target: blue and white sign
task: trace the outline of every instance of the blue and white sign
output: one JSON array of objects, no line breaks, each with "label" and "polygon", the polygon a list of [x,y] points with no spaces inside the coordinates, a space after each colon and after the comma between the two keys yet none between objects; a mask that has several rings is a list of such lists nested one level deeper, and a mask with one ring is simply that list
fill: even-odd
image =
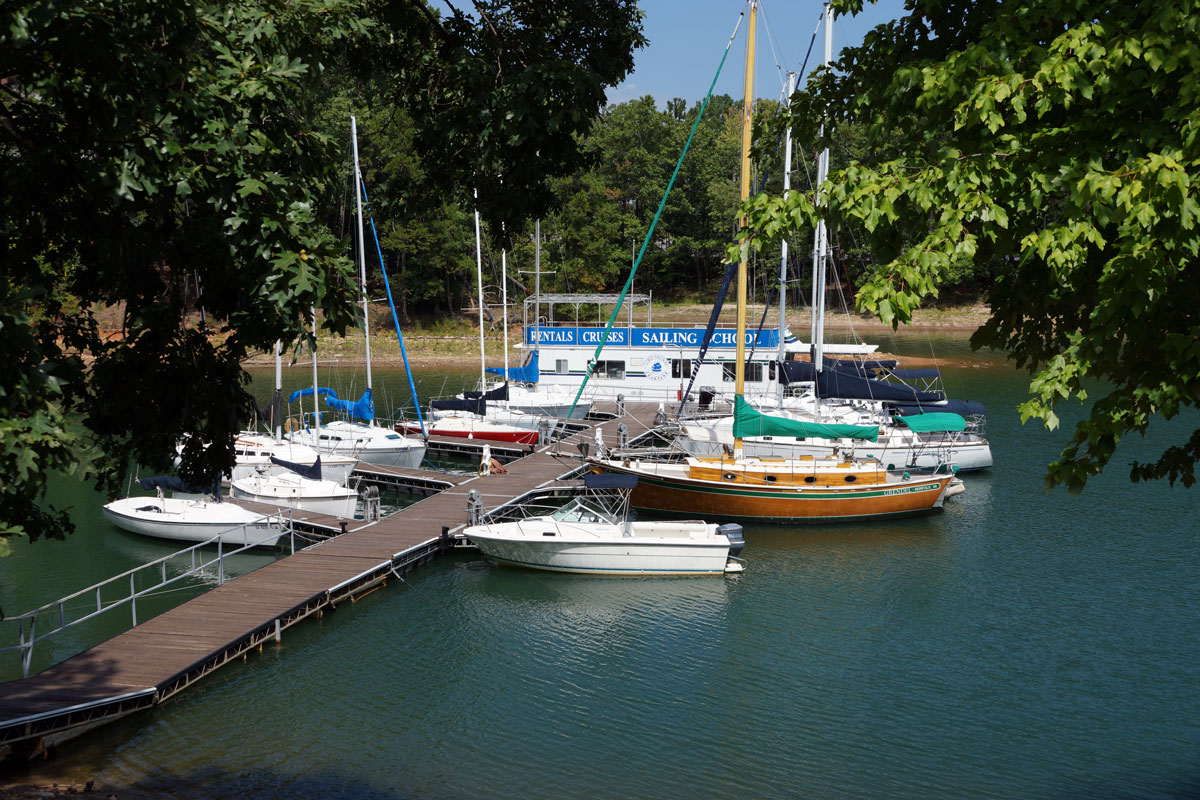
[{"label": "blue and white sign", "polygon": [[644,372],[645,376],[653,380],[661,380],[667,377],[670,372],[670,361],[664,356],[659,354],[655,354],[646,357],[644,361]]},{"label": "blue and white sign", "polygon": [[[698,351],[704,334],[704,328],[622,328],[614,327],[609,334],[607,346],[643,348],[663,348]],[[533,346],[536,329],[540,345],[551,346],[575,346],[594,347],[600,343],[603,337],[604,327],[543,327],[538,328],[530,327],[525,328],[525,344]],[[736,331],[731,329],[716,329],[713,335],[710,347],[732,349],[736,347]],[[756,349],[767,350],[778,348],[779,339],[778,330],[764,329],[758,335]],[[754,331],[746,331],[746,347],[750,347],[754,341]]]}]

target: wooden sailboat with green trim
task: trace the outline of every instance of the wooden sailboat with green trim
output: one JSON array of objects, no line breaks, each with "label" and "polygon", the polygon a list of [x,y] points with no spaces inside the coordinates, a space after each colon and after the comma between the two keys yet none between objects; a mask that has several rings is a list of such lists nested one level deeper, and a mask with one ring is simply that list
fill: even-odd
[{"label": "wooden sailboat with green trim", "polygon": [[[622,456],[588,460],[591,471],[634,475],[639,479],[630,499],[632,507],[666,514],[781,523],[854,521],[920,514],[940,509],[954,475],[950,473],[918,476],[885,468],[878,461],[812,457],[781,459],[743,457],[742,440],[749,436],[775,436],[864,439],[874,442],[879,432],[876,426],[827,425],[764,415],[744,401],[747,265],[743,259],[738,266],[734,438],[733,456],[689,457],[679,462]],[[750,3],[742,144],[741,199],[748,199],[756,2]]]}]

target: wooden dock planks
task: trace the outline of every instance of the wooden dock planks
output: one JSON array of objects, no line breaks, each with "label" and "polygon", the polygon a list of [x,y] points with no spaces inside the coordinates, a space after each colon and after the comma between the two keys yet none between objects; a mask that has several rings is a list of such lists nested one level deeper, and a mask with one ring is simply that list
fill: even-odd
[{"label": "wooden dock planks", "polygon": [[[275,625],[285,628],[332,601],[331,590],[362,580],[365,586],[388,577],[397,556],[417,552],[439,538],[444,528],[458,529],[467,523],[467,495],[472,489],[481,492],[485,508],[494,508],[578,469],[575,441],[594,442],[594,428],[603,429],[607,446],[616,446],[616,424],[626,421],[633,437],[650,427],[656,407],[630,406],[622,418],[612,419],[508,464],[506,474],[451,476],[430,471],[420,477],[445,481],[453,486],[376,522],[348,521],[310,512],[293,511],[294,520],[335,532],[346,521],[348,531],[234,579],[29,678],[0,684],[0,745],[62,732],[105,716],[108,702],[112,718],[129,712],[131,705],[121,698],[131,692],[155,690],[157,700],[179,690],[236,655],[275,635]],[[278,508],[248,501],[236,502],[264,513],[279,513]],[[93,703],[97,710],[83,717],[74,707]]]}]

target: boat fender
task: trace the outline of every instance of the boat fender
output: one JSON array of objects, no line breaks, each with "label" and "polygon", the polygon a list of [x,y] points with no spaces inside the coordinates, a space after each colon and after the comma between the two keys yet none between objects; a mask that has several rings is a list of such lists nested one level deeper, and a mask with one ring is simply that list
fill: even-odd
[{"label": "boat fender", "polygon": [[738,555],[745,547],[745,542],[742,525],[735,523],[727,523],[717,526],[717,535],[723,535],[728,540],[730,545],[729,556],[734,557]]}]

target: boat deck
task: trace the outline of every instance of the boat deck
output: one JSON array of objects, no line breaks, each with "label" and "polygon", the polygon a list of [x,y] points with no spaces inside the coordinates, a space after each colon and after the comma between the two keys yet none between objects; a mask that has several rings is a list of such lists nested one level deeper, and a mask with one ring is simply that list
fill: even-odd
[{"label": "boat deck", "polygon": [[[309,512],[291,512],[298,525],[333,537],[236,578],[30,677],[0,684],[0,747],[21,743],[19,749],[33,749],[46,735],[66,738],[86,728],[161,703],[228,662],[281,637],[286,628],[407,571],[453,548],[452,532],[467,525],[467,492],[479,490],[485,510],[508,504],[528,493],[548,486],[578,470],[579,462],[564,454],[576,454],[576,440],[594,442],[595,428],[603,430],[607,446],[617,444],[617,426],[626,423],[632,438],[650,429],[657,405],[628,406],[621,417],[609,410],[609,419],[507,465],[507,473],[482,476],[449,476],[429,471],[360,466],[364,474],[422,481],[445,480],[450,486],[376,522],[345,520]],[[274,506],[237,501],[264,513],[279,512]]]}]

